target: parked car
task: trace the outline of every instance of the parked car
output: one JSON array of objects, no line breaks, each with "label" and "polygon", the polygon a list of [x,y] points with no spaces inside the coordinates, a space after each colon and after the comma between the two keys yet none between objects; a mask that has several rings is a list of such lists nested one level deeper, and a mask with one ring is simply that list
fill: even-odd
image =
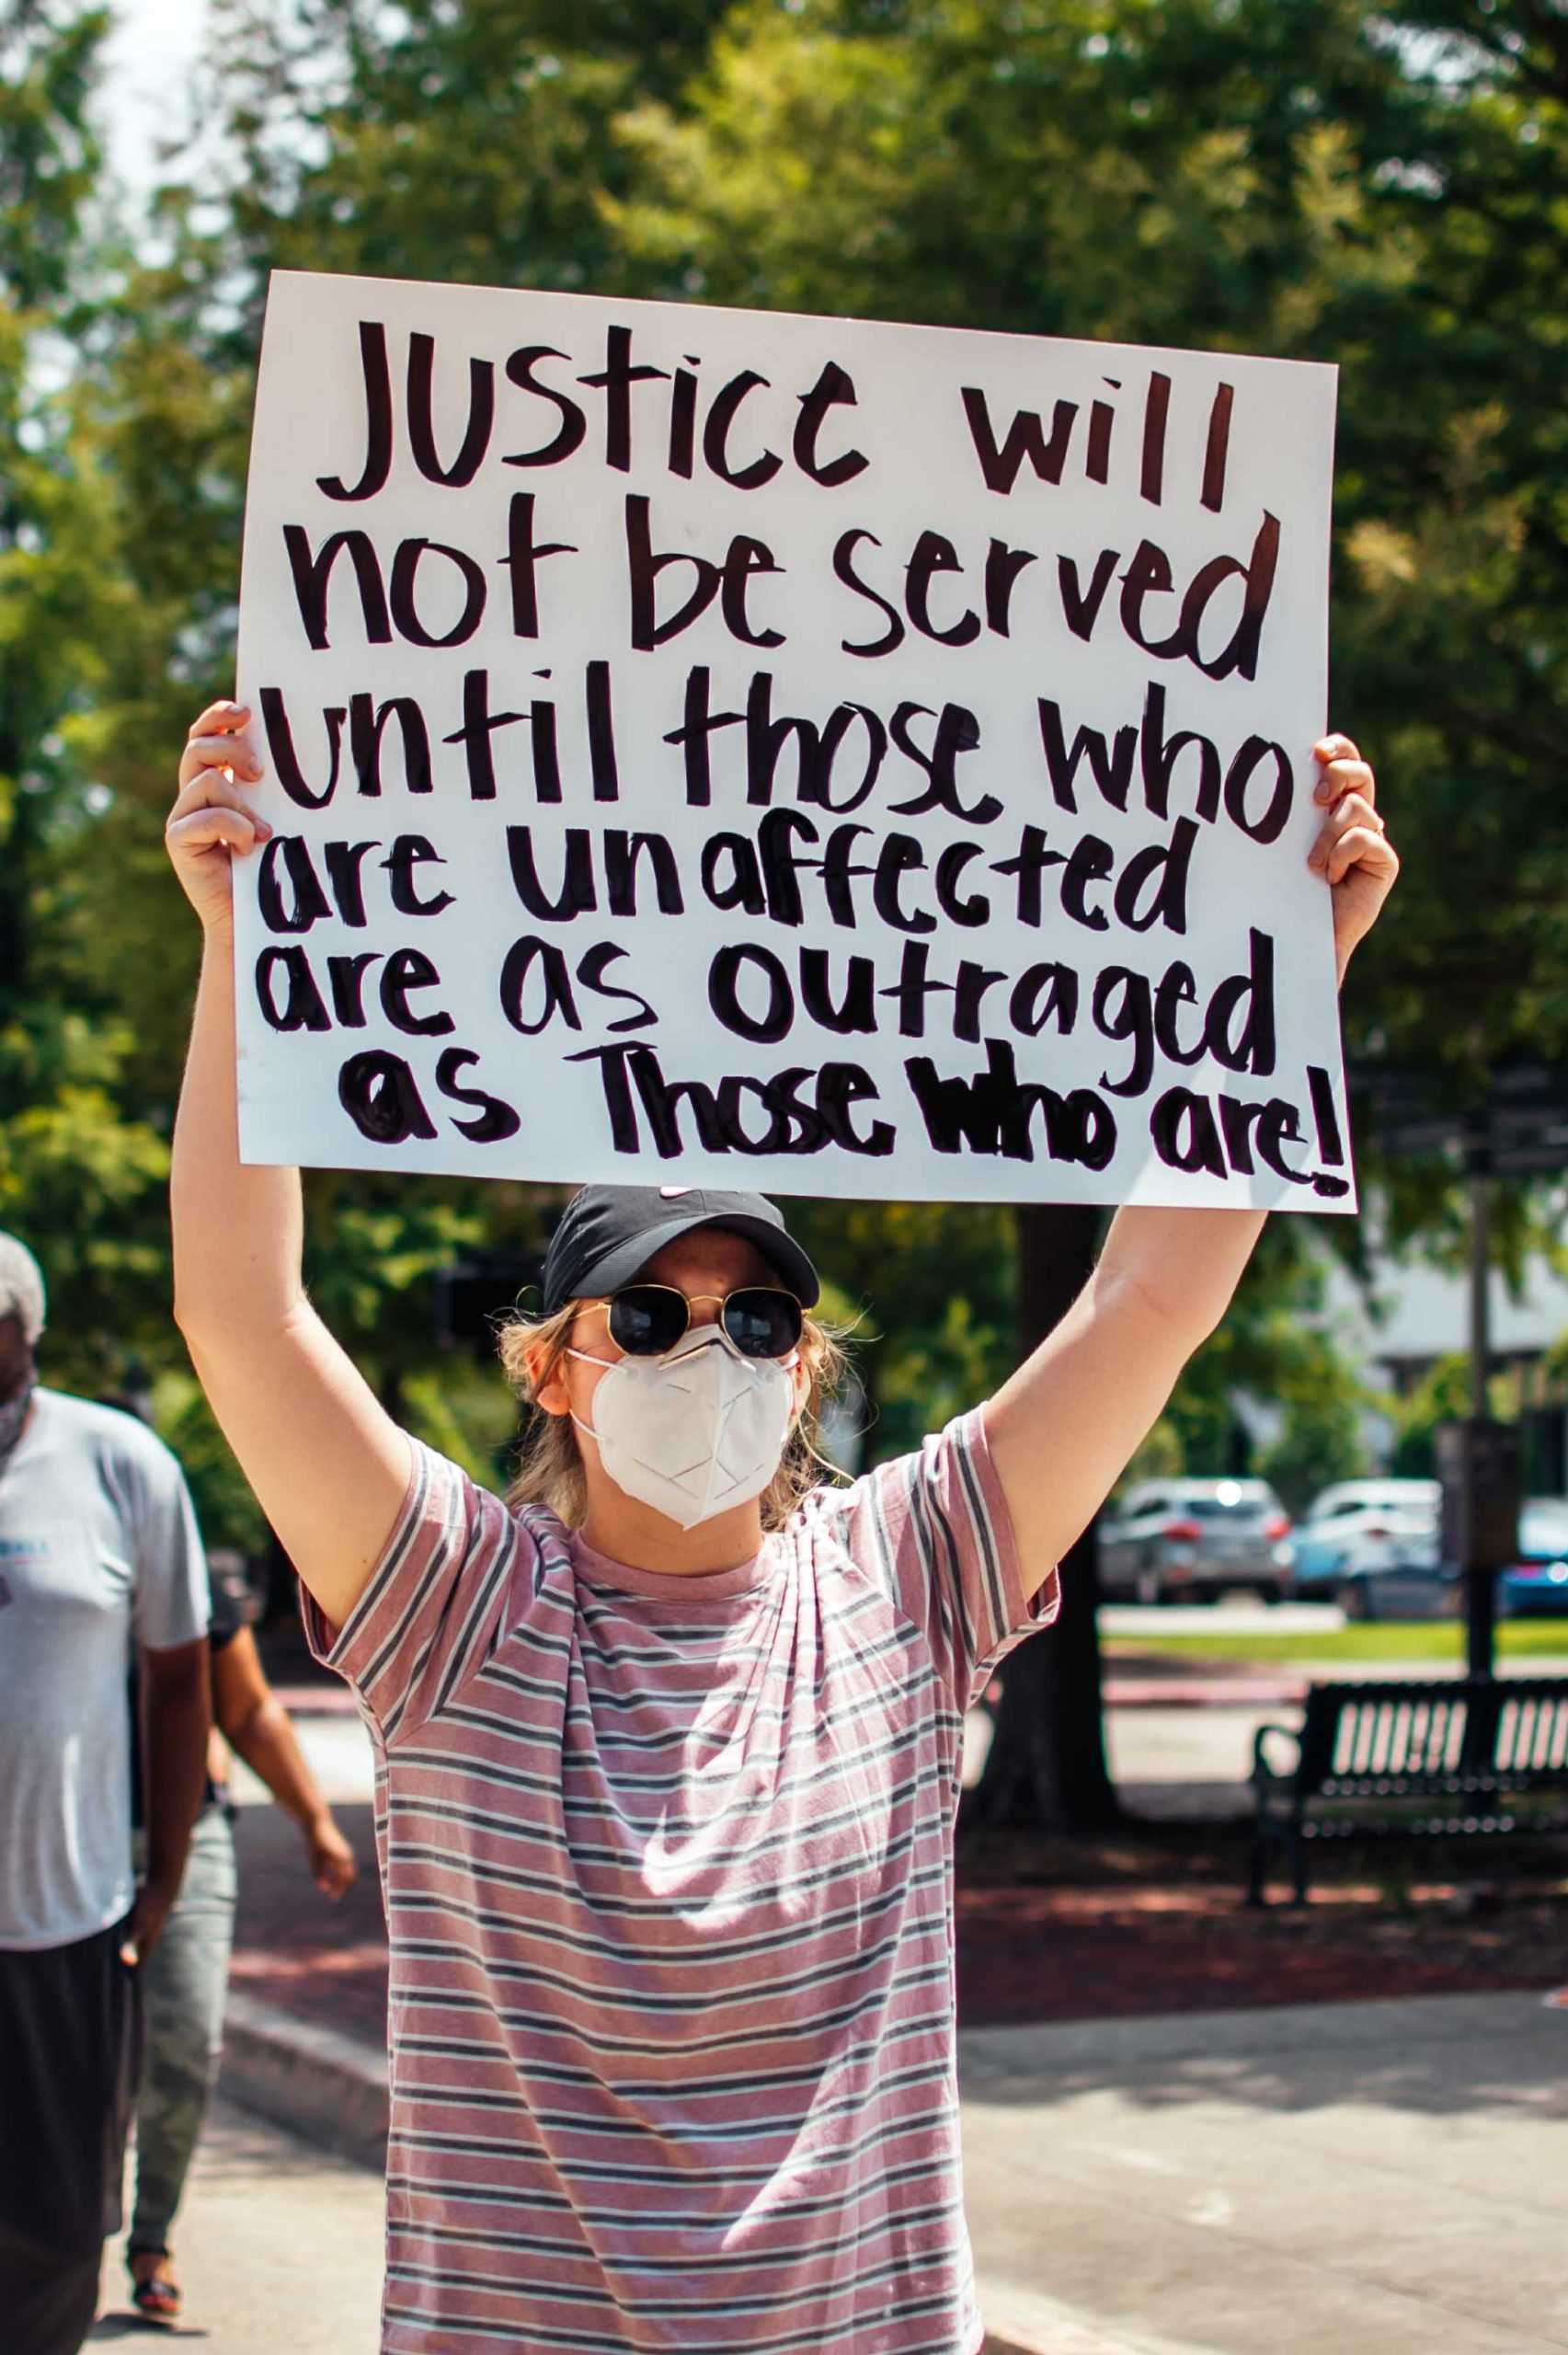
[{"label": "parked car", "polygon": [[1568,1617],[1568,1498],[1539,1498],[1527,1500],[1520,1513],[1519,1561],[1499,1576],[1497,1602],[1500,1614],[1515,1617],[1531,1615]]},{"label": "parked car", "polygon": [[1282,1600],[1288,1590],[1283,1553],[1291,1522],[1274,1490],[1263,1480],[1180,1478],[1137,1483],[1114,1502],[1100,1530],[1101,1584],[1106,1597],[1151,1603],[1213,1600],[1223,1591],[1245,1588],[1259,1591],[1267,1602]]},{"label": "parked car", "polygon": [[1401,1526],[1380,1525],[1345,1538],[1333,1594],[1349,1621],[1427,1620],[1454,1616],[1461,1608],[1461,1582],[1454,1565],[1443,1557],[1436,1526],[1409,1516]]},{"label": "parked car", "polygon": [[[1335,1594],[1349,1617],[1413,1619],[1463,1612],[1463,1579],[1454,1564],[1442,1558],[1436,1532],[1416,1539],[1395,1533],[1354,1538],[1347,1548]],[[1521,1509],[1518,1560],[1497,1577],[1497,1605],[1500,1615],[1568,1616],[1568,1497],[1528,1499]]]},{"label": "parked car", "polygon": [[1291,1534],[1289,1568],[1291,1594],[1301,1600],[1335,1598],[1344,1568],[1359,1539],[1404,1541],[1436,1535],[1441,1490],[1435,1479],[1383,1478],[1340,1482],[1322,1490]]}]

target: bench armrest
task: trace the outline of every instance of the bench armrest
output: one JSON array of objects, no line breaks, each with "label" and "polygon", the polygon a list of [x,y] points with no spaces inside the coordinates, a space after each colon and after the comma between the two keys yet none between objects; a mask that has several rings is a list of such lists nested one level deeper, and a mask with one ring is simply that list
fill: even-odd
[{"label": "bench armrest", "polygon": [[1301,1748],[1301,1729],[1273,1723],[1265,1723],[1255,1729],[1253,1747],[1253,1779],[1257,1782],[1288,1780],[1294,1768],[1283,1774],[1271,1764],[1267,1752],[1268,1737],[1277,1736],[1293,1743],[1297,1753],[1295,1764],[1299,1765]]}]

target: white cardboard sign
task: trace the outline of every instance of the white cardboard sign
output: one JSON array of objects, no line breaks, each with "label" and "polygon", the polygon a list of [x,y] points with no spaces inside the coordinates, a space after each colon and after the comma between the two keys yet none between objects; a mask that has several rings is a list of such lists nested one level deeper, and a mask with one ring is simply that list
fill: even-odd
[{"label": "white cardboard sign", "polygon": [[247,1160],[535,1178],[734,1184],[830,1196],[1353,1208],[1327,889],[1305,864],[1315,829],[1310,748],[1324,724],[1333,370],[1255,359],[532,293],[285,273],[273,278],[261,361],[246,531],[238,693],[254,709],[274,841],[241,871],[237,932],[241,1146]]}]

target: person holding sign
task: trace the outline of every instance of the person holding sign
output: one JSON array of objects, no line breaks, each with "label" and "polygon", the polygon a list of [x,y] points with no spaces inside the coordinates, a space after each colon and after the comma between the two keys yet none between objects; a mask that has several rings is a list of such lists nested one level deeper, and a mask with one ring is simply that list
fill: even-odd
[{"label": "person holding sign", "polygon": [[[1185,1360],[1220,1321],[1263,1223],[1258,1212],[1124,1208],[1075,1309],[998,1393],[910,1454],[848,1485],[816,1482],[812,1433],[833,1346],[814,1319],[818,1273],[762,1196],[673,1185],[585,1187],[567,1207],[546,1258],[542,1318],[510,1326],[501,1353],[542,1430],[506,1503],[397,1428],[315,1314],[302,1288],[298,1173],[237,1159],[232,870],[270,831],[246,802],[260,769],[243,707],[217,704],[192,729],[166,839],[207,939],[172,1177],[177,1316],[213,1407],[303,1580],[311,1642],[359,1693],[379,1750],[377,1826],[391,1944],[391,2129],[383,2349],[838,2350],[858,2355],[972,2355],[982,2341],[962,2211],[955,2074],[951,1850],[966,1705],[1001,1655],[1058,1610],[1056,1568],[1162,1408]],[[1332,891],[1340,973],[1397,874],[1368,766],[1343,736],[1317,746],[1322,828],[1310,860]]]}]

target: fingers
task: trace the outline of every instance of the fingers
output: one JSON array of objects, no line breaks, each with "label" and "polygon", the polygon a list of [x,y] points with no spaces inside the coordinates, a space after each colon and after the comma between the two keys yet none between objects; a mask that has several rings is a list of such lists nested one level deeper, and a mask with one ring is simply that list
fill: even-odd
[{"label": "fingers", "polygon": [[1337,736],[1325,739],[1313,749],[1322,772],[1314,791],[1314,800],[1321,806],[1332,807],[1349,795],[1356,795],[1375,808],[1377,794],[1375,775],[1368,764],[1362,760],[1354,743],[1347,738]]},{"label": "fingers", "polygon": [[249,708],[228,699],[222,699],[208,706],[193,724],[189,732],[190,741],[204,735],[236,732],[250,717]]},{"label": "fingers", "polygon": [[119,1950],[120,1959],[127,1969],[136,1969],[140,1965],[145,1942],[145,1914],[143,1901],[139,1896],[133,1905]]},{"label": "fingers", "polygon": [[1340,799],[1324,821],[1309,857],[1309,866],[1316,871],[1331,873],[1339,846],[1350,833],[1362,832],[1374,835],[1384,833],[1384,821],[1372,804],[1364,796],[1352,791]]},{"label": "fingers", "polygon": [[171,818],[166,828],[166,841],[171,853],[179,856],[211,851],[222,844],[243,857],[271,834],[270,826],[251,813],[226,805],[213,804],[200,808],[183,818]]},{"label": "fingers", "polygon": [[1374,879],[1391,879],[1398,870],[1398,859],[1380,827],[1353,826],[1338,838],[1328,858],[1326,873],[1330,886],[1336,886],[1356,867]]},{"label": "fingers", "polygon": [[190,737],[181,754],[177,779],[182,787],[205,772],[229,768],[236,777],[253,783],[263,775],[263,767],[247,735],[244,733],[207,732]]},{"label": "fingers", "polygon": [[251,818],[265,834],[272,831],[269,822],[252,810],[249,802],[235,784],[230,782],[222,770],[208,769],[198,773],[181,788],[170,810],[168,823],[172,824],[203,808],[229,808]]}]

